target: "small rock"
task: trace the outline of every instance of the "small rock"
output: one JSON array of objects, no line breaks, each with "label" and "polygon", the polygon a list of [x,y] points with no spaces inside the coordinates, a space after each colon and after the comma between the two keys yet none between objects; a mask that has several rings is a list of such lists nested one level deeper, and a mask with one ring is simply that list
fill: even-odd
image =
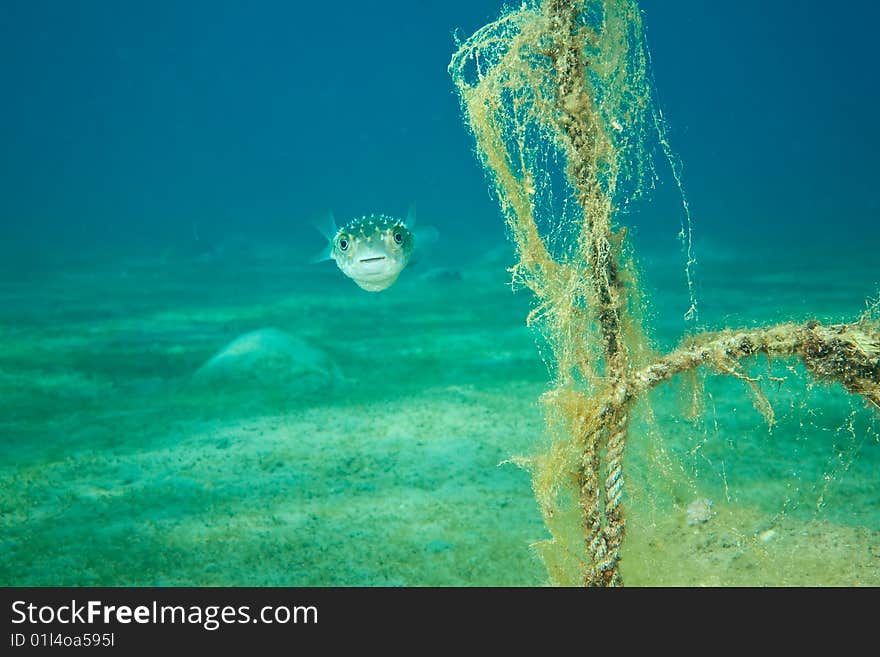
[{"label": "small rock", "polygon": [[274,328],[264,328],[240,336],[226,345],[194,373],[191,383],[204,387],[240,389],[283,389],[304,391],[320,389],[340,379],[341,373],[338,367],[321,349],[307,341]]},{"label": "small rock", "polygon": [[767,543],[775,537],[777,533],[775,529],[769,529],[759,533],[758,537],[761,542]]},{"label": "small rock", "polygon": [[438,267],[427,270],[418,277],[423,281],[435,283],[445,283],[461,281],[462,277],[461,272],[455,269],[443,267]]},{"label": "small rock", "polygon": [[706,498],[701,498],[693,501],[689,504],[686,510],[687,525],[692,526],[699,525],[708,522],[716,513],[712,510],[713,502]]},{"label": "small rock", "polygon": [[426,546],[427,551],[434,554],[450,550],[454,545],[444,540],[438,539],[434,539],[429,542]]}]

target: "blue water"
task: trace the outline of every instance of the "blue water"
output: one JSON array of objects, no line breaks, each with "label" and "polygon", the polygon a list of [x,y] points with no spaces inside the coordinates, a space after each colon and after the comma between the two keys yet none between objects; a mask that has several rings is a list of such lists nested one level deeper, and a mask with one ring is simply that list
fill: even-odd
[{"label": "blue water", "polygon": [[[465,37],[498,13],[496,1],[351,3],[346,5],[258,2],[65,3],[11,0],[0,5],[0,117],[3,242],[38,250],[49,242],[100,244],[162,243],[190,238],[194,221],[207,239],[235,230],[260,237],[299,234],[309,214],[331,207],[342,217],[378,210],[402,214],[413,200],[427,221],[494,236],[499,233],[496,211],[474,157],[446,71],[455,32]],[[880,13],[874,2],[860,1],[835,11],[825,2],[643,2],[657,86],[703,236],[732,240],[747,226],[799,231],[833,220],[841,232],[874,231],[880,210],[875,192],[880,130],[875,116],[880,92],[872,56],[873,30]],[[672,227],[657,219],[663,235]]]},{"label": "blue water", "polygon": [[[543,425],[538,400],[548,374],[522,321],[530,306],[526,291],[511,295],[505,270],[514,259],[446,70],[455,43],[497,16],[501,5],[489,0],[352,3],[143,2],[8,0],[0,4],[0,336],[0,355],[3,542],[12,557],[0,570],[1,584],[537,584],[544,574],[527,545],[545,536],[524,471],[497,462],[532,450]],[[700,325],[707,328],[803,319],[852,320],[880,290],[880,200],[877,196],[880,86],[873,55],[880,6],[863,0],[839,10],[824,2],[642,1],[657,91],[694,218]],[[858,409],[859,437],[843,440],[842,458],[797,439],[802,412],[794,401],[767,469],[717,465],[732,433],[710,444],[711,468],[688,460],[688,443],[670,443],[669,452],[686,462],[690,493],[725,498],[724,485],[740,488],[727,502],[796,516],[827,492],[824,519],[876,534],[880,528],[871,473],[880,459],[871,417]],[[341,220],[375,211],[402,216],[416,202],[420,222],[440,229],[438,247],[386,294],[363,294],[332,267],[305,265],[324,244],[310,221],[329,208]],[[316,342],[346,373],[335,392],[301,396],[287,389],[263,398],[244,388],[192,394],[183,382],[235,337],[271,325]],[[629,219],[649,302],[647,315],[657,346],[672,347],[686,328],[680,317],[688,305],[680,250],[678,190],[667,171],[654,194]],[[751,438],[739,452],[761,460],[764,431],[753,417],[731,425]],[[832,432],[849,418],[850,401],[824,398]],[[272,553],[297,561],[295,568],[261,566]],[[454,270],[449,283],[419,274],[439,266]],[[801,473],[786,470],[786,458],[807,459]],[[98,548],[87,548],[88,538],[106,530]],[[745,392],[731,406],[751,408]],[[822,489],[828,471],[840,486]]]}]

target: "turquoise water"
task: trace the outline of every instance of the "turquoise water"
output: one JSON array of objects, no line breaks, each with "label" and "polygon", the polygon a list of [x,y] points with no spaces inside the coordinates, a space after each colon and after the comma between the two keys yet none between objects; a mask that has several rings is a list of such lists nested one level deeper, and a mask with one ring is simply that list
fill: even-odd
[{"label": "turquoise water", "polygon": [[[541,585],[547,574],[529,545],[547,537],[526,472],[508,459],[533,454],[546,440],[541,394],[549,388],[548,370],[525,322],[532,299],[509,285],[514,254],[476,159],[446,72],[456,27],[465,36],[498,13],[497,3],[389,3],[381,13],[352,4],[347,10],[229,3],[87,4],[75,11],[52,3],[11,2],[0,7],[0,81],[9,93],[1,118],[0,250],[0,585]],[[873,6],[858,3],[845,17],[829,16],[821,3],[746,3],[714,8],[695,2],[643,3],[658,89],[694,213],[701,330],[805,320],[851,321],[880,293],[880,218],[876,196],[877,88],[866,54]],[[628,531],[621,564],[627,584],[878,584],[880,579],[880,437],[877,414],[836,388],[815,384],[792,363],[753,361],[748,372],[785,379],[770,395],[778,423],[770,431],[740,381],[705,374],[695,420],[686,380],[662,388],[637,412],[626,460]],[[422,223],[438,227],[440,239],[388,291],[362,292],[330,263],[307,263],[325,245],[309,221],[330,207],[340,220],[376,211],[402,216],[414,200]],[[653,347],[668,351],[689,330],[676,189],[666,176],[650,200],[625,217],[642,275]],[[711,501],[706,522],[687,523],[691,503]]]}]

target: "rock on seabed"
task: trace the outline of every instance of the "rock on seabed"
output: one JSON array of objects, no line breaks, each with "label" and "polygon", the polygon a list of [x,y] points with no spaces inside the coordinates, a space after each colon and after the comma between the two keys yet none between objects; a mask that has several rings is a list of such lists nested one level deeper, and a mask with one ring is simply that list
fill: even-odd
[{"label": "rock on seabed", "polygon": [[331,358],[318,347],[303,339],[289,334],[276,328],[264,328],[241,335],[222,348],[194,373],[193,382],[200,386],[215,387],[267,387],[299,390],[304,392],[322,388],[341,378],[341,372]]}]

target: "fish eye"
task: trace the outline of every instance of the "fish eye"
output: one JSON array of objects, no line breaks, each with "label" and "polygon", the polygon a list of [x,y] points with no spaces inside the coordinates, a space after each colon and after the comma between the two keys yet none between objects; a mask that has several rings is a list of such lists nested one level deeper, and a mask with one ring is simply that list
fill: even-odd
[{"label": "fish eye", "polygon": [[395,242],[395,243],[400,244],[403,242],[403,237],[400,231],[394,233],[393,238]]},{"label": "fish eye", "polygon": [[348,239],[344,238],[340,238],[338,242],[338,246],[341,251],[345,251],[349,248],[349,243]]}]

